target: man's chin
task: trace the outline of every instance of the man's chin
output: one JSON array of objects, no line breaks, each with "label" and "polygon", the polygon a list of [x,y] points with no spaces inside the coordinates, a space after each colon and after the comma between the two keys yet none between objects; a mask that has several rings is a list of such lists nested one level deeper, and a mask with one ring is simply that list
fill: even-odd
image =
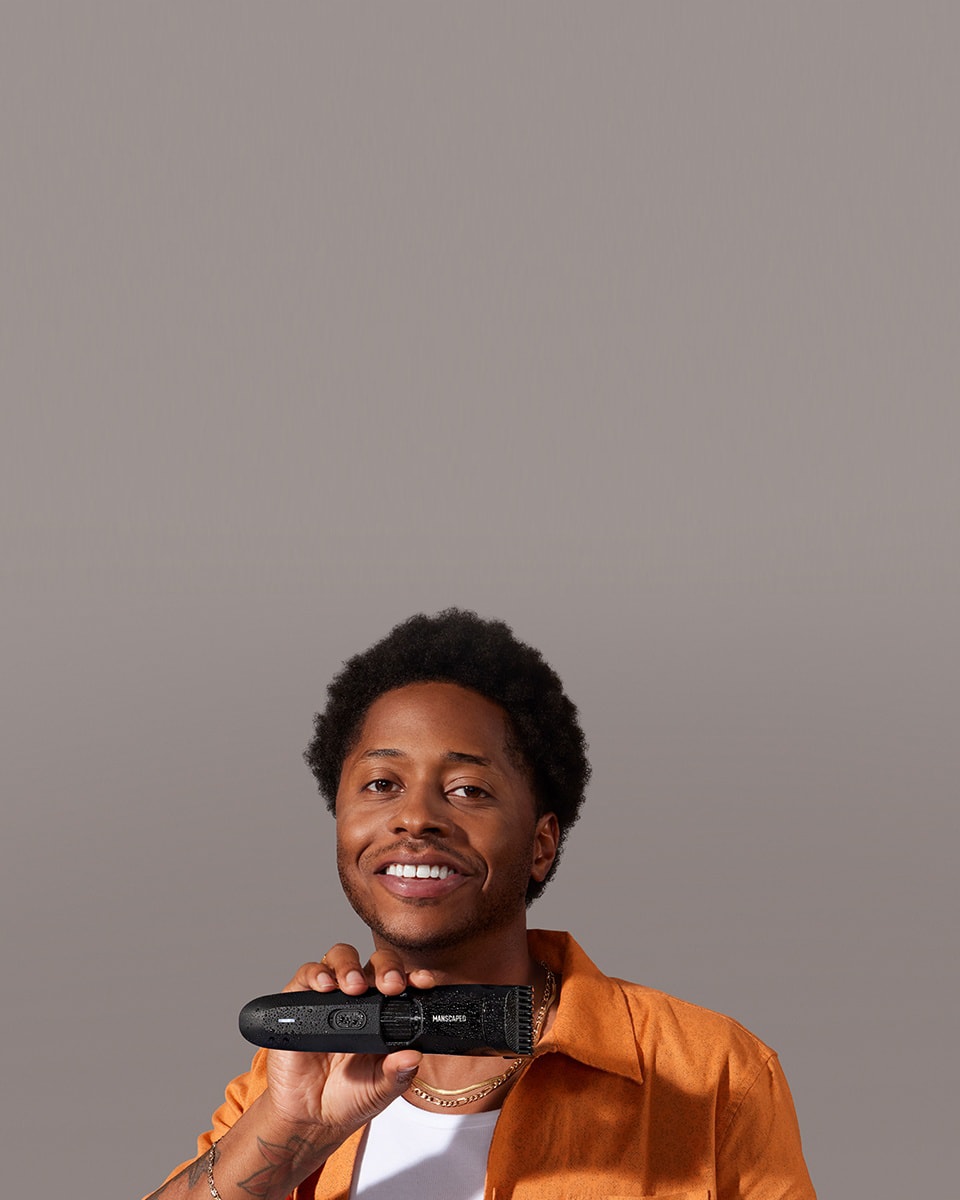
[{"label": "man's chin", "polygon": [[494,897],[472,897],[466,902],[464,888],[444,897],[426,898],[384,899],[385,903],[373,903],[376,898],[351,887],[352,880],[341,871],[341,881],[345,895],[358,917],[372,932],[379,945],[391,947],[408,954],[429,955],[476,943],[487,937],[500,935],[519,920],[525,924],[525,890],[527,879],[517,879],[516,888],[502,891]]},{"label": "man's chin", "polygon": [[468,923],[461,925],[438,925],[433,927],[423,922],[387,922],[366,917],[361,913],[357,913],[368,926],[380,945],[386,944],[400,951],[421,954],[448,950],[469,941],[482,931]]},{"label": "man's chin", "polygon": [[405,913],[396,913],[386,917],[378,912],[366,911],[364,906],[350,902],[360,920],[371,930],[379,946],[389,946],[401,952],[418,955],[427,955],[466,946],[487,936],[499,934],[516,919],[516,912],[496,909],[459,915],[459,921],[455,914],[443,913],[444,904],[436,901],[407,902]]}]

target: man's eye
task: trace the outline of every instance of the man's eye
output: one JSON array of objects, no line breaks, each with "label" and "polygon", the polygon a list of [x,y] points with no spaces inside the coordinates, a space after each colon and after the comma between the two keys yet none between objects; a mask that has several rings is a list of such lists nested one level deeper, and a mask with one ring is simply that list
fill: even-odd
[{"label": "man's eye", "polygon": [[459,785],[448,794],[455,796],[460,796],[467,799],[480,799],[487,798],[489,794],[483,789],[475,785]]},{"label": "man's eye", "polygon": [[393,781],[385,779],[376,779],[367,784],[363,790],[382,794],[390,792],[396,786]]}]

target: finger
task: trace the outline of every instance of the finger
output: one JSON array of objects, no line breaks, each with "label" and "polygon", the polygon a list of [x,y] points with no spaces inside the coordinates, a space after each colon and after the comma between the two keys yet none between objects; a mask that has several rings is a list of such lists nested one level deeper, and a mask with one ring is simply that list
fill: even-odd
[{"label": "finger", "polygon": [[325,991],[335,990],[337,986],[335,975],[329,967],[323,962],[309,962],[301,965],[293,977],[281,991],[285,992],[306,991],[308,990]]},{"label": "finger", "polygon": [[348,944],[340,943],[331,948],[319,962],[308,962],[301,965],[293,977],[283,988],[283,992],[314,990],[322,992],[339,989],[356,995],[372,985],[385,994],[398,995],[409,983],[416,988],[423,989],[434,987],[437,979],[429,969],[416,969],[407,975],[401,958],[394,950],[375,950],[366,966],[361,966],[358,950]]},{"label": "finger", "polygon": [[423,968],[418,968],[410,972],[409,977],[410,983],[415,987],[421,989],[433,988],[436,984],[436,978],[431,970]]},{"label": "finger", "polygon": [[[374,950],[366,969],[367,978],[371,978],[378,990],[388,995],[400,994],[407,985],[408,979],[403,962],[395,950],[388,949]],[[423,984],[414,983],[414,986],[433,986],[431,982]],[[432,981],[432,973],[416,972],[420,975],[427,974]]]},{"label": "finger", "polygon": [[372,971],[369,980],[365,973],[357,949],[347,943],[338,943],[328,950],[322,960],[322,967],[334,978],[336,986],[348,994],[359,994],[371,986],[374,977]]},{"label": "finger", "polygon": [[385,1084],[395,1094],[399,1095],[408,1089],[417,1073],[422,1057],[421,1053],[411,1050],[404,1050],[389,1055],[384,1058],[381,1067]]}]

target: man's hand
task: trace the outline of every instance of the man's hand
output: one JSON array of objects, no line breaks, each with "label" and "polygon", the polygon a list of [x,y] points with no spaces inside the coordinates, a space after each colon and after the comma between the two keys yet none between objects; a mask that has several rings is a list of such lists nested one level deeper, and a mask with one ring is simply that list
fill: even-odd
[{"label": "man's hand", "polygon": [[[422,1057],[418,1051],[407,1049],[384,1056],[348,1054],[331,1054],[270,1050],[267,1057],[267,1091],[262,1099],[276,1117],[287,1123],[321,1126],[344,1138],[368,1121],[409,1087]],[[357,949],[343,942],[332,947],[319,962],[304,963],[282,991],[309,991],[328,992],[337,989],[354,996],[373,986],[388,996],[400,994],[409,983],[420,988],[433,987],[435,980],[430,971],[418,970],[407,976],[399,958],[393,951],[376,951],[366,965],[362,967]]]},{"label": "man's hand", "polygon": [[301,991],[312,990],[327,992],[337,989],[352,995],[360,994],[369,987],[375,987],[386,995],[399,995],[409,983],[420,989],[432,987],[436,982],[433,973],[424,969],[416,970],[407,975],[400,957],[392,950],[376,950],[365,967],[361,965],[359,953],[355,947],[344,943],[337,943],[325,954],[320,962],[304,963],[283,991]]},{"label": "man's hand", "polygon": [[[216,1146],[216,1183],[225,1200],[250,1192],[267,1200],[282,1200],[349,1137],[409,1088],[423,1055],[407,1048],[388,1055],[330,1054],[271,1050],[266,1053],[267,1087]],[[353,996],[374,985],[387,995],[402,993],[408,981],[401,962],[392,952],[377,952],[364,968],[355,947],[338,943],[318,962],[304,963],[283,990],[328,992],[337,988]],[[204,1154],[148,1199],[188,1200],[203,1183],[208,1160]],[[418,971],[409,976],[413,986],[430,987],[435,982],[430,971]]]}]

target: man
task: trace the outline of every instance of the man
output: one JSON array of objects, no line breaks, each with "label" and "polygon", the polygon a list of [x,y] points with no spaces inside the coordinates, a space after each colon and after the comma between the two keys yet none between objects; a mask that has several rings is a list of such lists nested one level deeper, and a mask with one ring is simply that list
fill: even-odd
[{"label": "man", "polygon": [[422,1055],[411,1048],[384,1056],[259,1051],[249,1072],[232,1083],[194,1162],[180,1169],[153,1197],[294,1200],[365,1198],[471,1200],[656,1196],[684,1200],[814,1200],[789,1091],[774,1053],[733,1021],[640,986],[604,977],[568,935],[526,930],[526,909],[555,871],[562,842],[578,814],[590,770],[575,709],[551,668],[504,625],[453,609],[433,617],[414,616],[347,664],[332,684],[306,757],[336,818],[338,871],[345,894],[373,935],[375,950],[365,967],[356,949],[341,943],[300,969],[286,989],[361,993],[370,985],[386,994],[450,983],[527,984],[534,988],[537,1043],[533,1057],[506,1062],[481,1056]]}]

